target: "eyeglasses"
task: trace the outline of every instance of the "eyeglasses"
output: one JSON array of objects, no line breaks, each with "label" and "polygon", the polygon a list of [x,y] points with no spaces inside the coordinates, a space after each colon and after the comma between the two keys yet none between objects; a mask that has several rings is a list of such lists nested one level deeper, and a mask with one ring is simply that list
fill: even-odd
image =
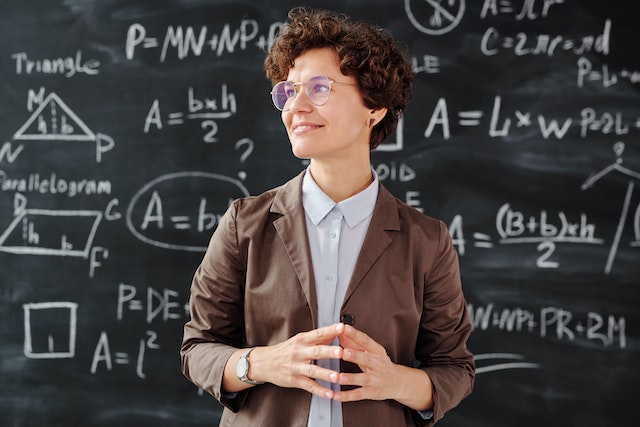
[{"label": "eyeglasses", "polygon": [[342,84],[354,86],[357,84],[338,82],[322,75],[312,77],[305,82],[294,83],[289,81],[280,82],[273,86],[271,93],[273,102],[276,108],[281,111],[288,110],[287,106],[296,96],[300,90],[300,86],[304,86],[306,95],[313,104],[317,106],[325,104],[328,100],[331,92],[332,84]]}]

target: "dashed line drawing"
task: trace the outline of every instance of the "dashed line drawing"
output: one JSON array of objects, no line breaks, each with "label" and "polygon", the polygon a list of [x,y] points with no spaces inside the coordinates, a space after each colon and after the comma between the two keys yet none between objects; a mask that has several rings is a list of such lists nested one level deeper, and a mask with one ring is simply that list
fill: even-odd
[{"label": "dashed line drawing", "polygon": [[76,210],[24,209],[18,213],[12,222],[0,237],[0,252],[4,252],[16,254],[41,255],[59,256],[88,258],[89,257],[95,234],[103,216],[102,211]]},{"label": "dashed line drawing", "polygon": [[[640,173],[622,166],[623,160],[622,155],[625,149],[625,143],[620,141],[614,144],[613,149],[616,155],[616,159],[614,163],[606,167],[599,172],[591,175],[581,186],[582,191],[589,189],[598,181],[612,172],[618,172],[630,178],[627,185],[627,189],[616,232],[609,253],[606,265],[604,270],[606,274],[610,273],[618,250],[625,223],[628,215],[635,184],[633,180],[640,180]],[[640,203],[634,216],[634,224],[635,242],[631,242],[631,246],[640,246]]]},{"label": "dashed line drawing", "polygon": [[94,133],[62,100],[57,94],[52,92],[45,98],[26,121],[13,136],[13,140],[22,141],[81,141],[94,142],[96,146],[96,162],[101,162],[102,154],[114,148],[116,142],[110,137],[100,133]]},{"label": "dashed line drawing", "polygon": [[16,140],[47,140],[70,141],[96,141],[96,136],[78,116],[62,101],[58,95],[54,93],[50,93],[32,114],[31,116],[17,132],[12,136]]}]

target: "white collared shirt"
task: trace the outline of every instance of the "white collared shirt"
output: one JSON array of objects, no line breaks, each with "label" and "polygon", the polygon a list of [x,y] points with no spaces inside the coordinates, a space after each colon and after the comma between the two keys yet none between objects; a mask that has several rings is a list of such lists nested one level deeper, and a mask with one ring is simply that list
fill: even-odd
[{"label": "white collared shirt", "polygon": [[[302,185],[302,196],[313,268],[318,305],[318,327],[327,326],[340,321],[340,310],[373,213],[378,193],[379,183],[377,174],[372,170],[373,182],[361,192],[337,204],[319,188],[307,168]],[[308,427],[342,427],[342,406],[339,402],[312,395]],[[317,365],[337,371],[340,369],[340,361],[335,359],[317,361]],[[318,380],[324,386],[339,390],[340,386],[336,384],[331,384]],[[337,346],[337,339],[333,344]]]}]

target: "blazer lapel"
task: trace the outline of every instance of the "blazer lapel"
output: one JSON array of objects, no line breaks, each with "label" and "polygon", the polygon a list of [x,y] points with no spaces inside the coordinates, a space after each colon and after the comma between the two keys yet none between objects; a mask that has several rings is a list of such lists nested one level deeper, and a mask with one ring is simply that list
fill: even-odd
[{"label": "blazer lapel", "polygon": [[301,188],[304,172],[282,186],[278,191],[274,199],[271,212],[282,216],[274,220],[273,224],[286,249],[290,261],[295,271],[307,300],[311,313],[313,325],[317,328],[317,301],[312,264],[306,229],[305,215],[301,197]]},{"label": "blazer lapel", "polygon": [[400,223],[395,198],[384,186],[380,185],[377,199],[375,209],[358,258],[347,289],[343,305],[347,303],[349,299],[357,287],[361,285],[365,276],[392,241],[392,234],[388,231],[396,231],[400,230]]}]

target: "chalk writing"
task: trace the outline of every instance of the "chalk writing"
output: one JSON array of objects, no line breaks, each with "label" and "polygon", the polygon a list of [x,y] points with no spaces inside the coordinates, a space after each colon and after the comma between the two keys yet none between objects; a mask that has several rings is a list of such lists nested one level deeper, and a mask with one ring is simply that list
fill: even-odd
[{"label": "chalk writing", "polygon": [[[380,181],[382,182],[387,181],[404,183],[412,181],[416,178],[417,174],[407,163],[403,162],[398,163],[394,161],[386,163],[380,163],[374,166],[376,172]],[[413,207],[420,212],[424,212],[420,198],[421,192],[416,190],[406,190],[405,195],[404,202],[408,205]]]},{"label": "chalk writing", "polygon": [[103,216],[102,211],[78,210],[24,209],[19,212],[9,226],[0,237],[0,252],[5,252],[17,254],[58,256],[88,258],[90,253],[94,236]]},{"label": "chalk writing", "polygon": [[[220,419],[220,408],[203,402],[190,402],[195,387],[176,373],[180,334],[189,316],[189,283],[212,235],[233,200],[279,185],[303,168],[292,156],[278,112],[271,106],[262,64],[286,17],[287,6],[211,1],[134,2],[37,2],[13,2],[4,15],[5,71],[0,78],[0,121],[0,308],[8,326],[0,336],[0,420],[19,425],[68,419],[79,425],[190,425]],[[639,88],[640,71],[635,52],[634,2],[587,0],[406,0],[399,2],[345,2],[339,12],[387,27],[406,48],[415,77],[413,96],[396,129],[371,155],[371,166],[385,186],[404,203],[446,221],[458,256],[473,332],[469,341],[476,363],[477,391],[454,418],[488,425],[513,422],[566,425],[586,417],[580,402],[590,403],[589,419],[620,426],[637,378],[631,366],[637,357],[637,262],[640,246]],[[586,377],[575,361],[593,368]],[[329,104],[316,111],[324,117]],[[600,386],[601,395],[586,392]],[[496,421],[495,407],[505,415]]]},{"label": "chalk writing", "polygon": [[[95,348],[91,364],[90,371],[92,374],[96,374],[99,367],[103,364],[107,371],[113,371],[113,365],[131,365],[130,353],[124,352],[111,352],[108,335],[104,330],[100,335],[98,342]],[[144,360],[146,349],[156,350],[161,348],[157,341],[158,334],[153,331],[146,331],[146,338],[140,338],[138,345],[138,352],[136,356],[136,366],[135,371],[137,376],[142,379],[146,378],[144,371]]]},{"label": "chalk writing", "polygon": [[[504,353],[487,353],[485,354],[475,354],[474,358],[476,362],[476,374],[480,374],[504,370],[515,369],[539,369],[540,367],[539,363],[524,362],[525,356],[520,354]],[[491,365],[484,361],[494,362]]]},{"label": "chalk writing", "polygon": [[502,35],[495,27],[489,27],[485,32],[481,40],[480,49],[485,56],[493,56],[510,50],[515,56],[533,55],[542,55],[553,56],[559,51],[572,53],[576,55],[593,52],[608,56],[610,49],[611,20],[606,19],[602,33],[595,35],[586,35],[579,39],[568,38],[563,35],[538,34],[533,36],[524,32],[520,32],[515,35]]},{"label": "chalk writing", "polygon": [[506,0],[484,0],[483,6],[480,13],[480,18],[484,19],[488,16],[509,15],[514,15],[514,18],[519,21],[526,20],[534,20],[548,17],[553,6],[564,3],[564,0],[523,0],[521,8],[517,8],[514,1]]},{"label": "chalk writing", "polygon": [[23,141],[85,141],[94,142],[96,146],[96,162],[101,162],[103,154],[113,149],[116,144],[111,137],[101,134],[94,134],[89,128],[62,100],[58,95],[53,92],[43,99],[45,89],[40,89],[39,93],[29,92],[29,106],[35,103],[39,105],[22,127],[14,134],[13,139]]},{"label": "chalk writing", "polygon": [[419,1],[413,0],[405,0],[405,11],[410,21],[414,27],[425,34],[434,35],[441,35],[447,33],[456,27],[460,23],[465,11],[465,0],[451,0],[444,2],[433,0]]},{"label": "chalk writing", "polygon": [[423,73],[428,74],[436,74],[440,73],[441,68],[440,61],[440,57],[426,54],[420,57],[416,56],[411,57],[413,71],[417,74]]},{"label": "chalk writing", "polygon": [[[254,149],[254,143],[251,139],[247,138],[242,138],[235,143],[234,148],[237,151],[242,151],[240,158],[240,162],[243,163],[249,158]],[[244,180],[246,177],[246,172],[241,170],[238,174],[239,177]]]},{"label": "chalk writing", "polygon": [[152,287],[147,287],[146,294],[143,299],[136,298],[139,290],[134,286],[123,283],[119,283],[118,288],[117,311],[117,321],[123,321],[125,310],[132,312],[144,311],[146,306],[146,316],[145,320],[147,324],[151,324],[159,315],[161,320],[165,322],[174,319],[185,319],[188,315],[188,295],[185,299],[187,302],[180,303],[175,300],[181,296],[177,291],[165,288],[160,291]]},{"label": "chalk writing", "polygon": [[[533,115],[530,111],[515,110],[513,114],[502,115],[503,103],[501,96],[495,96],[487,124],[485,111],[481,109],[462,110],[457,112],[457,124],[461,129],[484,126],[489,136],[493,138],[505,138],[515,131],[522,129],[537,129],[544,140],[554,139],[562,141],[573,128],[578,127],[582,138],[587,138],[592,133],[610,134],[619,136],[628,134],[632,131],[637,132],[640,128],[640,117],[624,117],[621,111],[610,112],[606,111],[598,113],[593,107],[584,107],[579,113],[580,119],[570,116],[559,118],[549,118],[542,114]],[[436,130],[440,129],[442,137],[447,140],[452,138],[453,117],[449,112],[447,98],[440,98],[437,102],[424,132],[425,138],[431,138]]]},{"label": "chalk writing", "polygon": [[8,163],[13,163],[18,157],[24,148],[24,144],[19,144],[15,149],[11,143],[12,142],[5,142],[0,148],[0,162],[4,162],[5,158]]},{"label": "chalk writing", "polygon": [[89,276],[93,278],[95,271],[109,255],[108,249],[93,245],[94,238],[98,228],[103,219],[111,221],[119,219],[121,216],[115,209],[119,202],[115,199],[111,200],[104,211],[92,210],[66,210],[26,208],[27,204],[27,197],[17,192],[14,196],[14,219],[0,236],[0,252],[22,255],[56,256],[89,259]]},{"label": "chalk writing", "polygon": [[573,342],[580,339],[593,343],[597,343],[604,347],[610,347],[616,345],[621,349],[625,349],[627,345],[626,328],[626,320],[624,316],[606,315],[591,311],[581,318],[572,312],[559,307],[545,306],[536,311],[519,307],[513,308],[497,308],[492,302],[484,306],[468,305],[471,320],[474,328],[479,331],[494,329],[506,332],[536,334],[539,338]]},{"label": "chalk writing", "polygon": [[[209,143],[217,142],[218,125],[216,120],[229,118],[233,116],[237,113],[237,106],[235,94],[229,91],[226,84],[222,84],[221,89],[221,93],[219,98],[197,98],[193,87],[189,87],[187,91],[187,112],[180,111],[168,113],[166,121],[169,126],[185,124],[185,120],[197,120],[201,121],[201,126],[206,132],[203,138],[204,142]],[[163,128],[164,121],[161,113],[159,100],[155,98],[145,118],[144,131],[147,134],[152,126],[159,130]]]},{"label": "chalk writing", "polygon": [[232,28],[231,24],[226,23],[218,33],[211,31],[205,24],[198,29],[188,26],[168,26],[161,44],[157,37],[148,36],[146,27],[139,23],[135,23],[130,26],[127,32],[125,47],[127,60],[134,60],[137,49],[160,49],[159,62],[164,63],[170,53],[175,52],[175,57],[180,61],[190,56],[201,57],[205,51],[212,52],[218,57],[223,55],[245,50],[252,46],[263,51],[268,49],[273,43],[278,31],[282,24],[278,22],[271,24],[266,34],[260,34],[259,24],[254,19],[242,19],[237,28]]},{"label": "chalk writing", "polygon": [[640,70],[633,70],[622,66],[618,71],[611,70],[607,63],[600,64],[599,67],[593,65],[592,61],[584,57],[580,57],[577,62],[577,85],[580,89],[585,86],[585,82],[600,82],[601,85],[606,88],[613,86],[625,81],[632,84],[636,84],[640,83]]},{"label": "chalk writing", "polygon": [[383,152],[402,151],[404,144],[404,134],[403,136],[404,129],[404,119],[402,116],[398,121],[398,125],[394,134],[384,142],[379,145],[376,149],[376,151]]},{"label": "chalk writing", "polygon": [[75,357],[77,322],[77,303],[69,302],[43,302],[23,304],[25,337],[24,342],[24,353],[26,357],[34,359],[46,359],[71,358]]},{"label": "chalk writing", "polygon": [[558,211],[557,216],[558,222],[554,224],[550,220],[546,210],[541,210],[539,215],[532,215],[527,218],[523,213],[512,209],[509,203],[501,205],[496,217],[496,230],[501,238],[500,243],[504,244],[548,241],[582,243],[601,244],[603,240],[595,238],[595,225],[589,223],[586,214],[581,213],[579,221],[571,222],[563,211]]},{"label": "chalk writing", "polygon": [[[635,185],[634,180],[640,180],[640,172],[634,171],[622,166],[623,160],[622,155],[625,149],[625,143],[619,142],[614,145],[614,151],[617,157],[614,163],[606,167],[599,172],[591,175],[581,186],[582,190],[586,190],[590,188],[597,182],[612,172],[617,172],[629,178],[627,189],[616,231],[605,267],[605,273],[610,274],[623,231],[629,212],[631,200]],[[634,226],[635,242],[632,242],[632,246],[637,246],[640,241],[640,203],[634,216]]]},{"label": "chalk writing", "polygon": [[88,75],[95,75],[99,74],[100,61],[94,59],[90,59],[86,61],[82,61],[82,53],[79,49],[75,54],[76,55],[63,58],[43,59],[31,59],[26,52],[20,52],[10,55],[15,62],[16,67],[15,70],[16,75],[27,74],[61,74],[68,78],[72,77],[78,73],[82,73]]},{"label": "chalk writing", "polygon": [[[538,258],[536,264],[538,268],[556,268],[560,266],[558,262],[551,259],[558,243],[584,244],[603,245],[603,239],[595,237],[595,225],[588,222],[587,214],[581,213],[579,219],[572,220],[562,211],[557,212],[555,221],[551,219],[545,209],[534,215],[527,215],[520,211],[512,209],[510,203],[505,203],[498,210],[495,221],[496,231],[499,237],[498,244],[504,245],[523,244],[537,244],[537,249],[541,254]],[[467,241],[464,237],[462,216],[456,215],[450,224],[449,229],[453,242],[461,256],[465,254]],[[479,232],[473,233],[475,247],[482,249],[492,249],[494,245],[491,235]]]},{"label": "chalk writing", "polygon": [[112,183],[108,180],[100,180],[91,178],[73,179],[61,178],[55,171],[47,174],[31,173],[24,177],[18,178],[8,176],[5,171],[0,170],[0,190],[4,192],[19,192],[23,194],[28,193],[60,195],[65,195],[70,198],[73,198],[80,195],[109,195],[112,191]]},{"label": "chalk writing", "polygon": [[[209,235],[233,199],[249,195],[248,191],[238,180],[213,173],[199,172],[179,172],[161,176],[144,185],[133,197],[127,209],[126,219],[129,230],[140,240],[154,246],[167,249],[198,252],[206,250]],[[191,185],[179,186],[178,181],[191,183]],[[212,204],[215,210],[210,212]],[[189,187],[189,192],[184,190]]]},{"label": "chalk writing", "polygon": [[390,180],[388,181],[410,182],[416,178],[416,172],[405,162],[399,162],[392,161],[387,163],[381,163],[375,166],[376,173],[381,181]]},{"label": "chalk writing", "polygon": [[[142,298],[137,297],[139,292],[136,286],[120,283],[117,290],[116,318],[118,322],[130,322],[135,319],[136,312],[145,313],[144,320],[149,325],[155,320],[166,322],[173,320],[183,322],[188,316],[188,295],[184,297],[177,291],[166,288],[159,290],[153,287],[147,287]],[[147,330],[145,337],[138,340],[135,356],[131,352],[121,351],[112,351],[109,336],[106,331],[102,331],[95,348],[90,369],[91,374],[96,374],[102,365],[108,372],[113,371],[114,365],[123,366],[132,365],[132,359],[135,357],[135,371],[137,376],[142,379],[147,378],[144,369],[144,361],[147,350],[156,350],[161,348],[159,341],[159,334],[152,330]],[[186,302],[178,302],[177,299],[182,297]]]}]

